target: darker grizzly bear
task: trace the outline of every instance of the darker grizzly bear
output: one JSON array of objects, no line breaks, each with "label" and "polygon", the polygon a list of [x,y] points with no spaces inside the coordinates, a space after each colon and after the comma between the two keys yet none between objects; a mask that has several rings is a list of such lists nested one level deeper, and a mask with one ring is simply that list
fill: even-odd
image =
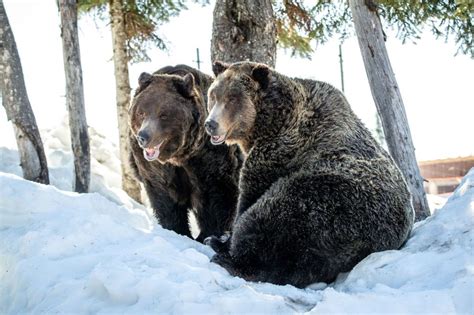
[{"label": "darker grizzly bear", "polygon": [[236,147],[214,146],[209,143],[209,137],[204,130],[204,120],[207,114],[205,99],[205,94],[211,82],[212,78],[188,66],[180,65],[175,67],[165,67],[152,75],[145,73],[140,75],[138,88],[133,99],[129,114],[131,131],[130,138],[131,145],[130,162],[139,180],[143,183],[155,215],[163,227],[191,237],[188,219],[188,209],[194,211],[200,231],[197,240],[202,242],[206,236],[219,235],[230,229],[234,218],[238,194],[238,176],[242,160],[240,150]]},{"label": "darker grizzly bear", "polygon": [[238,211],[230,238],[211,237],[206,240],[216,251],[213,261],[223,266],[232,274],[250,280],[292,285],[303,287],[315,282],[331,282],[341,272],[346,272],[370,253],[391,249],[398,249],[407,239],[413,224],[413,212],[410,195],[403,177],[389,156],[376,142],[351,109],[343,94],[328,84],[312,80],[290,79],[261,64],[242,62],[229,66],[219,63],[214,66],[217,77],[208,91],[208,106],[210,113],[205,125],[214,142],[238,143],[247,156],[240,174]]}]

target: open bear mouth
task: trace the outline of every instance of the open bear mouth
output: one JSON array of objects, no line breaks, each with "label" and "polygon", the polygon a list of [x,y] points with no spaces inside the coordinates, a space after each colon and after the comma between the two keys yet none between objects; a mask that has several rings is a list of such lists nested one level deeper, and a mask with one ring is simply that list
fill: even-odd
[{"label": "open bear mouth", "polygon": [[148,161],[152,161],[157,159],[160,153],[160,148],[163,143],[162,141],[161,143],[157,145],[152,148],[144,148],[143,150],[144,158]]},{"label": "open bear mouth", "polygon": [[219,145],[223,143],[226,139],[226,135],[219,135],[221,136],[215,135],[217,136],[211,136],[210,140],[213,145]]}]

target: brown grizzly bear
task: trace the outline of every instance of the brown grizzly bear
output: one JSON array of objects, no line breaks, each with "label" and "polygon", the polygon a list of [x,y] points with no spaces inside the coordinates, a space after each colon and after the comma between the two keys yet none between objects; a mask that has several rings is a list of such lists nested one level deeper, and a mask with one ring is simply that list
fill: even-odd
[{"label": "brown grizzly bear", "polygon": [[370,253],[398,248],[406,241],[412,227],[414,215],[409,192],[401,173],[387,153],[379,146],[370,133],[352,111],[344,95],[329,84],[312,80],[292,79],[278,73],[264,65],[250,62],[241,62],[229,66],[217,62],[213,68],[217,77],[209,89],[208,96],[209,115],[205,127],[215,143],[238,143],[247,156],[240,174],[238,211],[231,236],[224,238],[211,237],[206,240],[216,251],[213,261],[223,266],[232,274],[250,280],[292,285],[303,287],[315,282],[331,282],[341,272],[346,272]]},{"label": "brown grizzly bear", "polygon": [[133,99],[129,113],[131,134],[130,139],[131,146],[130,161],[138,179],[143,183],[155,215],[163,227],[191,237],[188,219],[188,210],[194,211],[200,231],[197,240],[202,242],[206,236],[219,235],[230,229],[235,214],[238,192],[238,176],[242,161],[240,150],[236,147],[214,146],[209,143],[209,137],[204,130],[204,120],[207,114],[205,99],[205,94],[211,82],[212,78],[197,70],[184,65],[164,67],[153,74],[142,73],[139,78],[139,86]]}]

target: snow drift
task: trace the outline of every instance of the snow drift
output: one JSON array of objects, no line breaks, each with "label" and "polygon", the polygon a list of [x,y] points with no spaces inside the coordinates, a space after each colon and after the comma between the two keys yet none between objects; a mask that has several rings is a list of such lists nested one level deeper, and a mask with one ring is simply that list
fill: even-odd
[{"label": "snow drift", "polygon": [[16,151],[1,147],[0,176],[0,314],[35,313],[168,313],[173,314],[344,313],[473,313],[474,271],[473,253],[474,237],[474,168],[466,177],[442,209],[426,220],[416,224],[411,237],[402,250],[373,253],[357,265],[351,272],[341,275],[332,285],[316,284],[305,289],[261,283],[252,283],[231,276],[222,268],[208,261],[213,254],[210,248],[160,227],[143,207],[135,203],[119,189],[118,162],[116,148],[104,138],[92,131],[92,193],[79,195],[70,191],[72,181],[72,164],[67,133],[61,128],[43,133],[53,186],[46,186],[26,181],[21,178]]}]

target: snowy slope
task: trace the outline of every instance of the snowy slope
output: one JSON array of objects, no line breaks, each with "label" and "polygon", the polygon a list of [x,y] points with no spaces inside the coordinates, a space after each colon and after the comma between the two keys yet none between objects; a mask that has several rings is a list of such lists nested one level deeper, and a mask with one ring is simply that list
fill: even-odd
[{"label": "snowy slope", "polygon": [[398,251],[388,251],[372,254],[354,268],[344,280],[340,280],[333,288],[325,290],[323,302],[319,303],[313,311],[315,313],[337,313],[347,311],[358,313],[374,312],[379,313],[429,313],[446,314],[450,313],[467,314],[474,314],[474,167],[465,177],[460,185],[444,206],[428,219],[416,224],[411,236],[404,248]]},{"label": "snowy slope", "polygon": [[[124,205],[130,208],[145,208],[133,200],[121,189],[120,161],[117,145],[100,134],[96,132],[94,128],[89,127],[90,146],[91,154],[91,173],[90,192],[98,192],[110,200],[118,204]],[[73,172],[74,168],[71,150],[70,135],[67,116],[65,116],[60,124],[51,129],[41,130],[41,135],[48,164],[50,183],[61,190],[72,191],[74,176]],[[9,123],[1,126],[0,133],[9,136],[0,140],[0,172],[12,173],[22,177],[22,171],[19,165],[20,164],[19,157],[14,140],[13,134],[9,134],[12,128]]]},{"label": "snowy slope", "polygon": [[72,179],[72,163],[65,127],[43,133],[54,187],[28,182],[13,174],[21,175],[15,150],[0,147],[1,161],[0,172],[0,314],[39,313],[119,313],[136,314],[155,313],[178,314],[265,314],[308,313],[312,314],[341,313],[437,313],[474,314],[474,263],[473,259],[474,237],[474,169],[465,177],[464,181],[443,207],[427,220],[417,224],[407,245],[401,251],[387,251],[370,255],[350,272],[328,286],[321,284],[303,290],[292,287],[248,282],[231,276],[222,268],[208,261],[213,253],[210,248],[161,228],[142,207],[133,202],[119,189],[118,166],[115,147],[102,137],[92,132],[93,169],[92,186],[94,193],[80,195],[70,192]]}]

